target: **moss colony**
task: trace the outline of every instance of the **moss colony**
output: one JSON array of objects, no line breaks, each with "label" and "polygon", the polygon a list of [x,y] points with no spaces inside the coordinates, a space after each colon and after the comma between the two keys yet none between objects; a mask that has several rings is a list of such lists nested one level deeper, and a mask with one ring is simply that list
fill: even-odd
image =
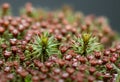
[{"label": "moss colony", "polygon": [[96,17],[93,15],[84,16],[82,13],[72,11],[70,7],[64,6],[61,10],[53,11],[46,11],[42,9],[35,8],[28,2],[21,11],[20,16],[12,16],[10,13],[10,4],[6,3],[2,5],[0,12],[0,82],[120,82],[120,46],[118,34],[111,29],[105,17]]}]

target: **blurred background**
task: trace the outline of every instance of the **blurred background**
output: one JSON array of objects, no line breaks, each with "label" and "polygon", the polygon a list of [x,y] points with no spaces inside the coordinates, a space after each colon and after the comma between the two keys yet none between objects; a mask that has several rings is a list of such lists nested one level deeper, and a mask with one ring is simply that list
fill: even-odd
[{"label": "blurred background", "polygon": [[71,6],[73,7],[75,11],[80,11],[84,13],[86,15],[91,14],[95,14],[97,16],[103,16],[107,17],[112,28],[118,32],[120,32],[120,9],[119,11],[120,5],[120,0],[0,0],[0,6],[3,3],[7,2],[11,4],[12,8],[12,13],[13,11],[14,15],[19,15],[19,9],[23,7],[26,4],[24,3],[30,2],[34,5],[33,6],[37,7],[41,7],[46,9],[53,10],[61,8],[62,6],[66,4]]}]

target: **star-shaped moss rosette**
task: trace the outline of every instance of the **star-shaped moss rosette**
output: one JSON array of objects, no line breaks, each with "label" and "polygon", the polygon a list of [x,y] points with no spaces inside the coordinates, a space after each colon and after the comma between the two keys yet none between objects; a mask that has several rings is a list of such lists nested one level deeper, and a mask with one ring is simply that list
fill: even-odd
[{"label": "star-shaped moss rosette", "polygon": [[73,46],[72,46],[76,53],[77,52],[78,54],[85,55],[90,54],[94,52],[95,51],[101,51],[103,47],[98,41],[99,40],[95,37],[91,35],[93,34],[87,33],[83,33],[81,37],[77,38],[76,36],[73,43]]},{"label": "star-shaped moss rosette", "polygon": [[52,36],[49,37],[49,33],[48,32],[44,32],[41,36],[36,36],[34,39],[34,41],[31,45],[33,49],[33,51],[31,55],[34,57],[32,58],[35,58],[39,59],[43,62],[47,60],[51,55],[56,55],[54,54],[59,55],[60,55],[60,53],[58,49],[58,45],[59,45],[54,37]]}]

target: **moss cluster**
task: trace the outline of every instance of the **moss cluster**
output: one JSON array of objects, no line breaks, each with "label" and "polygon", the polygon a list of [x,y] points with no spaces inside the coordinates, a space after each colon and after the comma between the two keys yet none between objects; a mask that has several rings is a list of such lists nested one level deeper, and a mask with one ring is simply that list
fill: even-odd
[{"label": "moss cluster", "polygon": [[[58,10],[54,11],[47,11],[41,8],[34,8],[31,3],[27,3],[21,11],[20,16],[15,16],[11,14],[10,10],[10,6],[8,3],[4,3],[0,9],[0,78],[0,82],[100,82],[98,81],[107,82],[120,82],[120,46],[119,37],[117,33],[112,30],[106,18],[104,17],[97,17],[93,15],[84,16],[84,14],[80,12],[74,12],[70,7],[66,6]],[[117,75],[117,77],[114,76]]]}]

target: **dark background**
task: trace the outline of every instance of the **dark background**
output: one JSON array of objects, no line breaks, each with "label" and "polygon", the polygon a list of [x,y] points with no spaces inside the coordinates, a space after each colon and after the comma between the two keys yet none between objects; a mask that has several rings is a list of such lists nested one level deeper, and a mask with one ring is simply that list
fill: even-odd
[{"label": "dark background", "polygon": [[98,16],[106,16],[108,18],[111,25],[113,29],[119,32],[120,30],[120,8],[119,10],[120,6],[120,0],[0,0],[0,5],[5,2],[9,2],[12,6],[12,10],[14,13],[14,15],[18,15],[19,11],[20,8],[23,7],[26,2],[32,2],[35,7],[41,7],[46,8],[51,10],[53,9],[57,9],[61,7],[61,6],[66,4],[70,5],[77,11],[81,11],[86,15],[90,14],[94,14]]}]

